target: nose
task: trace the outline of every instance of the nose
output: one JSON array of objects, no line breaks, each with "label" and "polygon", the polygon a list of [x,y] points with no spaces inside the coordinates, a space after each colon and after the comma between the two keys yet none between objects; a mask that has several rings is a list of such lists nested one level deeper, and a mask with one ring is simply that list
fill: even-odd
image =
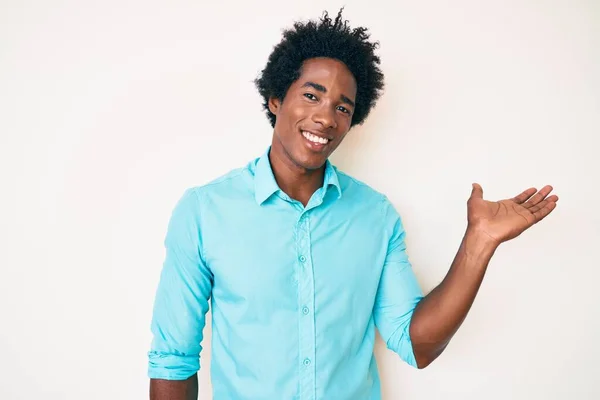
[{"label": "nose", "polygon": [[324,103],[314,112],[312,117],[313,121],[322,125],[324,129],[337,129],[337,123],[335,119],[335,112],[331,108],[329,104]]}]

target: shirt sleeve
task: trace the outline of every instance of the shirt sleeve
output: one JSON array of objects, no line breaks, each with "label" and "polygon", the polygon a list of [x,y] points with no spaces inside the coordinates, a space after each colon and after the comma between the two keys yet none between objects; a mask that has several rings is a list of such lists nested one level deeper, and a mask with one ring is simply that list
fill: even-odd
[{"label": "shirt sleeve", "polygon": [[166,253],[155,298],[151,326],[153,338],[149,353],[148,376],[153,379],[184,380],[195,374],[200,369],[200,354],[205,318],[212,289],[213,276],[203,259],[200,225],[200,214],[198,193],[193,189],[188,189],[180,199],[172,212],[164,242]]},{"label": "shirt sleeve", "polygon": [[405,233],[401,219],[394,207],[386,198],[384,202],[384,221],[387,231],[392,233],[389,238],[387,252],[376,296],[374,308],[374,321],[380,333],[388,348],[396,353],[406,362],[413,367],[417,367],[409,331],[412,315],[418,303],[423,297],[423,292],[419,285],[406,252]]}]

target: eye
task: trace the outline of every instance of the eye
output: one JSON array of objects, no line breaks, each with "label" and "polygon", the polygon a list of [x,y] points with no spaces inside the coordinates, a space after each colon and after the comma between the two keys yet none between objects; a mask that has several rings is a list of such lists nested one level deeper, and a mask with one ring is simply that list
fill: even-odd
[{"label": "eye", "polygon": [[310,99],[311,100],[317,100],[317,97],[311,93],[304,93],[304,96]]},{"label": "eye", "polygon": [[350,114],[350,111],[344,107],[342,106],[338,106],[338,110],[342,111],[343,113]]}]

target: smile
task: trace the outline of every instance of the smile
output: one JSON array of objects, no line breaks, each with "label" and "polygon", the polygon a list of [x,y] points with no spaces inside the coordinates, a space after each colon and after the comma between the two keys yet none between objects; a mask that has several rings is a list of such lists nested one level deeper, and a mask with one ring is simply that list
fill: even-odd
[{"label": "smile", "polygon": [[329,139],[321,137],[318,136],[306,131],[302,131],[302,135],[309,141],[313,143],[318,144],[324,145],[328,143]]}]

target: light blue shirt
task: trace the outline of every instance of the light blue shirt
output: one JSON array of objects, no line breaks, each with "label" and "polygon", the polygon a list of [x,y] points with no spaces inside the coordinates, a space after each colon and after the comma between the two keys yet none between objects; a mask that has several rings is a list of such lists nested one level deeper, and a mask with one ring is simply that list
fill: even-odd
[{"label": "light blue shirt", "polygon": [[212,317],[211,376],[214,400],[262,399],[269,400],[351,400],[380,399],[380,381],[373,352],[376,327],[389,348],[411,365],[416,366],[409,333],[409,325],[416,305],[423,296],[406,253],[405,234],[400,217],[388,198],[340,171],[327,161],[323,186],[314,193],[306,207],[286,195],[277,185],[268,158],[270,147],[261,157],[205,185],[188,189],[174,208],[165,239],[166,255],[155,300],[152,324],[153,339],[149,353],[149,378],[184,380],[199,371],[202,334],[210,300]]}]

